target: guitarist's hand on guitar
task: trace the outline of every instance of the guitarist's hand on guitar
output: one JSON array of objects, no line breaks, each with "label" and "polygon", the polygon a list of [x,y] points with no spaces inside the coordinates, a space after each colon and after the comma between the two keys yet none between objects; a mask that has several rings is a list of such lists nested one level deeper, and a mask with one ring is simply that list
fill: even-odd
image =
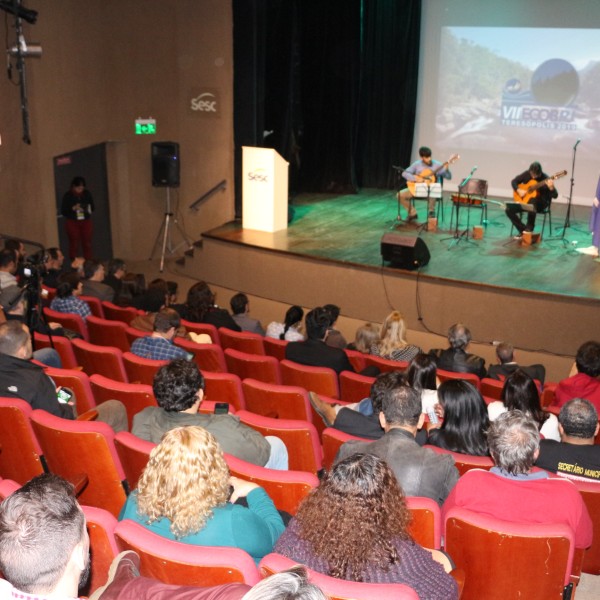
[{"label": "guitarist's hand on guitar", "polygon": [[547,179],[546,182],[547,187],[551,190],[555,189],[554,188],[554,181],[551,179]]},{"label": "guitarist's hand on guitar", "polygon": [[419,175],[415,175],[415,181],[420,183],[425,181],[425,179]]},{"label": "guitarist's hand on guitar", "polygon": [[515,191],[517,192],[516,193],[522,198],[526,195],[526,191],[523,189],[519,189]]}]

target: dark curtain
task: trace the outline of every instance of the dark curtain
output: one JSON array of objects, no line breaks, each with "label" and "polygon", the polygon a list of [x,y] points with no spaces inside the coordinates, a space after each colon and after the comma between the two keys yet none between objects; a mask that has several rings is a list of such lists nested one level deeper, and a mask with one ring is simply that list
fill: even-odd
[{"label": "dark curtain", "polygon": [[[234,0],[234,108],[236,153],[243,144],[273,147],[290,163],[290,191],[349,193],[362,186],[389,188],[394,187],[392,164],[403,166],[410,161],[416,101],[421,0],[392,1],[388,0]],[[241,188],[236,193],[236,208],[241,207]]]}]

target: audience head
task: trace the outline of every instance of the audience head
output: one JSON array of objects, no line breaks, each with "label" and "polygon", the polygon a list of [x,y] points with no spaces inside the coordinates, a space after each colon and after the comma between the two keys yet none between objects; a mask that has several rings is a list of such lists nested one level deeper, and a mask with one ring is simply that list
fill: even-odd
[{"label": "audience head", "polygon": [[93,280],[103,281],[105,273],[104,265],[99,261],[95,259],[86,259],[83,266],[84,274],[84,278],[90,280],[95,279]]},{"label": "audience head", "polygon": [[372,345],[378,341],[379,337],[379,329],[374,323],[366,323],[357,328],[355,336],[354,345],[356,350],[365,354],[369,353]]},{"label": "audience head", "polygon": [[187,297],[187,304],[188,310],[193,321],[202,321],[205,315],[214,305],[215,296],[206,282],[200,281],[195,284],[189,289]]},{"label": "audience head", "polygon": [[168,412],[179,412],[192,408],[195,403],[202,400],[205,383],[202,375],[195,362],[184,359],[176,359],[161,367],[155,376],[153,382],[153,391],[159,406]]},{"label": "audience head", "polygon": [[0,324],[0,353],[25,360],[29,360],[32,355],[32,348],[30,334],[28,328],[19,321],[15,320],[11,320],[4,323]]},{"label": "audience head", "polygon": [[82,285],[80,277],[76,272],[66,272],[68,273],[63,273],[59,276],[56,294],[58,298],[66,298],[81,293]]},{"label": "audience head", "polygon": [[501,398],[503,403],[508,410],[519,410],[531,416],[540,426],[548,418],[548,414],[544,413],[541,406],[539,392],[537,386],[534,381],[526,372],[521,369],[516,369],[505,381],[502,391]]},{"label": "audience head", "polygon": [[153,330],[158,333],[166,334],[173,330],[177,330],[180,325],[180,315],[174,309],[168,308],[163,308],[156,314],[154,322]]},{"label": "audience head", "polygon": [[575,398],[569,401],[561,408],[558,418],[560,425],[565,436],[587,440],[593,441],[598,431],[598,414],[594,405],[584,399]]},{"label": "audience head", "polygon": [[339,317],[340,311],[340,307],[336,305],[332,304],[327,304],[322,307],[329,313],[330,321],[330,327],[332,327],[335,323]]},{"label": "audience head", "polygon": [[47,249],[48,258],[46,262],[46,266],[48,269],[52,269],[61,270],[64,260],[64,255],[60,249],[56,247],[52,247]]},{"label": "audience head", "polygon": [[167,296],[168,304],[171,305],[176,303],[178,292],[178,283],[174,281],[169,280],[166,281],[167,289]]},{"label": "audience head", "polygon": [[389,371],[378,375],[372,385],[370,391],[370,398],[373,409],[373,414],[377,415],[379,413],[383,410],[383,399],[388,392],[404,384],[404,375],[399,371]]},{"label": "audience head", "polygon": [[479,391],[470,383],[461,379],[449,379],[441,384],[438,390],[438,397],[444,412],[443,422],[440,429],[444,431],[446,446],[452,451],[472,455],[488,455],[488,450],[485,432],[489,425],[487,407]]},{"label": "audience head", "polygon": [[436,381],[437,371],[437,367],[435,362],[432,357],[424,353],[420,353],[415,356],[408,366],[406,373],[406,378],[407,384],[419,391],[426,389],[433,390],[437,389]]},{"label": "audience head", "polygon": [[221,449],[213,435],[200,426],[176,427],[165,433],[160,443],[151,452],[148,463],[140,478],[138,486],[138,502],[139,512],[147,517],[152,522],[164,517],[171,521],[171,531],[178,538],[197,532],[204,527],[214,508],[225,503],[229,496],[229,471]]},{"label": "audience head", "polygon": [[382,401],[382,411],[387,425],[392,427],[397,426],[415,428],[418,426],[422,411],[422,405],[420,395],[415,389],[406,385],[398,385],[385,391]]},{"label": "audience head", "polygon": [[595,341],[588,341],[578,348],[575,361],[578,373],[583,373],[592,377],[598,377],[600,374],[600,343]]},{"label": "audience head", "polygon": [[244,314],[249,303],[247,295],[241,292],[239,292],[232,297],[230,301],[230,305],[233,315]]},{"label": "audience head", "polygon": [[17,256],[14,250],[5,248],[0,251],[0,269],[15,274],[17,267]]},{"label": "audience head", "polygon": [[530,470],[538,456],[540,436],[537,425],[532,418],[521,411],[516,410],[503,413],[490,425],[487,434],[490,453],[496,465],[504,471],[512,475],[527,474]]},{"label": "audience head", "polygon": [[305,321],[307,335],[309,339],[320,340],[324,340],[330,321],[329,313],[322,307],[313,308],[306,316]]},{"label": "audience head", "polygon": [[62,585],[62,592],[72,589],[72,593],[57,593],[57,597],[77,596],[78,583],[84,584],[89,571],[89,542],[84,515],[75,498],[72,485],[56,475],[42,474],[32,479],[5,499],[0,506],[0,568],[5,579],[22,592],[38,596],[50,596]]},{"label": "audience head", "polygon": [[305,567],[298,565],[290,569],[274,574],[262,580],[243,596],[242,600],[328,600],[328,598],[318,586],[309,582]]},{"label": "audience head", "polygon": [[451,326],[448,331],[447,336],[451,348],[459,350],[461,349],[465,349],[471,340],[471,332],[466,326],[460,323],[458,323]]},{"label": "audience head", "polygon": [[382,355],[389,355],[394,349],[401,348],[407,345],[406,338],[406,326],[402,314],[397,311],[392,311],[385,319],[381,327],[380,339],[381,341],[379,350]]},{"label": "audience head", "polygon": [[501,364],[504,364],[513,362],[514,352],[514,348],[512,344],[506,342],[502,342],[496,346],[496,353],[497,357]]},{"label": "audience head", "polygon": [[328,575],[344,579],[361,581],[366,564],[385,569],[399,560],[393,541],[400,539],[411,539],[407,530],[411,517],[403,493],[392,470],[384,460],[374,455],[358,453],[340,461],[325,476],[318,487],[313,490],[300,506],[296,517],[300,530],[300,537],[308,542],[316,556],[323,559],[329,567]]},{"label": "audience head", "polygon": [[25,304],[25,296],[26,290],[16,285],[12,285],[2,289],[0,292],[0,306],[3,310],[5,314],[15,314],[20,315],[24,314]]},{"label": "audience head", "polygon": [[118,258],[114,258],[109,261],[108,266],[108,275],[115,277],[117,279],[122,279],[126,272],[126,265],[124,260]]},{"label": "audience head", "polygon": [[285,335],[290,328],[295,325],[301,322],[304,315],[304,312],[301,306],[293,305],[286,311],[284,323],[284,331],[280,335],[280,339],[285,339]]},{"label": "audience head", "polygon": [[16,259],[18,261],[25,257],[26,253],[24,244],[19,240],[15,238],[5,240],[4,249],[15,251]]}]

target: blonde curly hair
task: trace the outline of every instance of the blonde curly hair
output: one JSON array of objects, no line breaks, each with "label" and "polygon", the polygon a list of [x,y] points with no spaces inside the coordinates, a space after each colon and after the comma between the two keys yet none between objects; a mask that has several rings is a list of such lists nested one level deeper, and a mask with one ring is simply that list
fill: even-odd
[{"label": "blonde curly hair", "polygon": [[221,449],[213,435],[199,426],[173,428],[165,434],[160,443],[151,452],[149,461],[139,481],[138,488],[138,512],[148,518],[149,524],[163,517],[171,521],[171,531],[177,539],[200,531],[212,515],[213,509],[224,504],[229,496],[229,471]]}]

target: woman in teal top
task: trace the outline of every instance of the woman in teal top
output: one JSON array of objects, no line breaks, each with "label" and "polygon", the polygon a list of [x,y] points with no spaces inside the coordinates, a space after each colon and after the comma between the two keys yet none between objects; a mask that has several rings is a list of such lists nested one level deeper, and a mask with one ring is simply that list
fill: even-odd
[{"label": "woman in teal top", "polygon": [[[160,444],[153,449],[148,463],[139,481],[138,489],[131,493],[118,518],[136,521],[162,537],[195,545],[237,547],[249,553],[258,564],[262,557],[271,552],[275,543],[285,528],[281,517],[266,492],[255,484],[230,476],[222,451],[212,434],[197,426],[176,428],[166,433]],[[235,499],[246,497],[248,508],[234,503]]]}]

